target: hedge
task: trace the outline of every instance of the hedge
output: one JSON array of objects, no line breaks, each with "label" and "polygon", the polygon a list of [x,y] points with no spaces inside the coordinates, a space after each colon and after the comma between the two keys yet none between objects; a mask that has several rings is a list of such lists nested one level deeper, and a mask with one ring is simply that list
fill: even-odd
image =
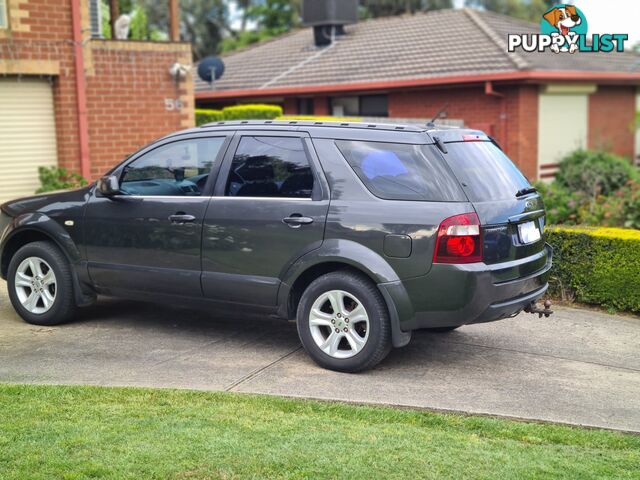
[{"label": "hedge", "polygon": [[550,281],[550,293],[558,295],[565,299],[576,300],[581,302],[600,305],[612,309],[640,313],[640,230],[613,228],[581,227],[551,227],[546,230],[547,240],[554,248],[554,258]]},{"label": "hedge", "polygon": [[196,125],[200,125],[211,122],[233,120],[254,120],[265,119],[269,120],[274,119],[282,115],[282,108],[276,105],[258,104],[249,104],[245,105],[239,105],[226,107],[221,110],[205,109],[195,109],[196,119]]}]

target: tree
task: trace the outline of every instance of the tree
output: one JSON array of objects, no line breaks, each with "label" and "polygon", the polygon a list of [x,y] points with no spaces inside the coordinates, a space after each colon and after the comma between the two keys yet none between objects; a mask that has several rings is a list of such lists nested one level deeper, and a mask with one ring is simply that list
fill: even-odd
[{"label": "tree", "polygon": [[476,7],[528,21],[535,22],[540,22],[542,15],[558,1],[555,0],[465,0],[465,6]]},{"label": "tree", "polygon": [[446,8],[453,8],[453,0],[360,0],[360,17],[364,19],[415,13],[419,11],[425,11]]}]

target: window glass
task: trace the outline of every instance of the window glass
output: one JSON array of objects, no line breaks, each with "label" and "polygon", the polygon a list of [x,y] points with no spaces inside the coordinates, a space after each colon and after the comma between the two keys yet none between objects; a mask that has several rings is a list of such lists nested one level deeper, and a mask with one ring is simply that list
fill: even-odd
[{"label": "window glass", "polygon": [[360,97],[360,115],[372,117],[388,117],[388,102],[387,95],[369,95]]},{"label": "window glass", "polygon": [[243,137],[234,156],[226,189],[226,196],[263,197],[311,197],[313,186],[313,175],[303,146],[302,139],[290,137],[265,137]]},{"label": "window glass", "polygon": [[335,97],[331,98],[331,107],[332,115],[340,117],[347,116],[355,116],[359,115],[359,99],[356,95],[352,97]]},{"label": "window glass", "polygon": [[146,196],[197,196],[201,195],[215,160],[224,141],[224,137],[206,138],[183,140],[168,144],[151,151],[126,166],[121,179],[121,191],[126,194]]},{"label": "window glass", "polygon": [[491,142],[457,142],[447,144],[448,153],[447,159],[454,173],[465,186],[465,191],[471,201],[490,201],[515,198],[515,194],[521,189],[530,186],[529,182],[506,155]]},{"label": "window glass", "polygon": [[381,198],[393,200],[453,201],[466,201],[464,192],[431,145],[417,145],[375,142],[349,141],[336,141],[337,146],[360,179],[373,194]]},{"label": "window glass", "polygon": [[7,14],[7,4],[6,0],[0,0],[0,28],[4,29],[8,27]]}]

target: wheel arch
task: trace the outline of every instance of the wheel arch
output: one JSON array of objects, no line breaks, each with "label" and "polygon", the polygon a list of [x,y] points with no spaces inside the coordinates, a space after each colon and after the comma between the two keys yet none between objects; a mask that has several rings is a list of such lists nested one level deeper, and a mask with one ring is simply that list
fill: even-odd
[{"label": "wheel arch", "polygon": [[322,275],[339,270],[348,270],[366,277],[375,284],[385,300],[389,314],[392,330],[392,339],[394,347],[406,346],[411,337],[411,332],[401,332],[400,327],[399,310],[394,299],[382,285],[392,283],[397,285],[401,283],[395,271],[380,255],[368,248],[355,242],[346,240],[330,240],[324,242],[320,248],[308,253],[296,261],[287,271],[281,284],[278,294],[278,315],[289,320],[295,320],[298,306],[302,294],[309,284]]},{"label": "wheel arch", "polygon": [[81,280],[79,272],[83,267],[80,251],[66,231],[51,219],[41,214],[26,216],[29,218],[16,219],[14,229],[8,232],[2,242],[0,250],[0,275],[5,279],[7,278],[9,266],[11,259],[20,248],[27,244],[39,241],[45,241],[53,243],[63,254],[70,264],[73,277],[74,295],[76,302],[79,306],[90,304],[95,300],[95,294],[88,285],[87,279]]}]

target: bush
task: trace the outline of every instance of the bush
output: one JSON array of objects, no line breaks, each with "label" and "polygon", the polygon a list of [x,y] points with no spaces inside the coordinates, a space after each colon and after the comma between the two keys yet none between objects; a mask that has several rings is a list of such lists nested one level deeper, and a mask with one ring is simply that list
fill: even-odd
[{"label": "bush", "polygon": [[250,104],[246,105],[241,105],[226,107],[221,110],[207,109],[195,109],[196,121],[197,126],[212,122],[234,120],[261,120],[259,119],[272,120],[282,115],[282,108],[276,105],[258,104]]},{"label": "bush", "polygon": [[283,112],[281,107],[276,105],[256,104],[250,104],[246,105],[239,105],[226,107],[222,110],[224,118],[224,120],[241,120],[260,119],[271,120],[282,115]]},{"label": "bush", "polygon": [[52,191],[77,188],[88,184],[87,180],[77,173],[68,172],[65,168],[57,167],[39,167],[38,170],[41,187],[36,190],[36,193],[42,193]]},{"label": "bush", "polygon": [[600,305],[612,309],[640,313],[640,231],[627,229],[576,227],[553,227],[546,230],[547,241],[554,247],[554,258],[550,281],[550,293],[558,295],[565,299]]},{"label": "bush", "polygon": [[223,120],[223,115],[222,110],[208,109],[195,109],[195,115],[196,125],[199,126],[208,123],[215,122]]},{"label": "bush", "polygon": [[638,175],[637,171],[626,158],[600,151],[577,150],[560,160],[559,169],[554,180],[561,186],[573,191],[581,192],[594,199],[599,195],[609,195],[619,189],[632,179],[637,179]]}]

